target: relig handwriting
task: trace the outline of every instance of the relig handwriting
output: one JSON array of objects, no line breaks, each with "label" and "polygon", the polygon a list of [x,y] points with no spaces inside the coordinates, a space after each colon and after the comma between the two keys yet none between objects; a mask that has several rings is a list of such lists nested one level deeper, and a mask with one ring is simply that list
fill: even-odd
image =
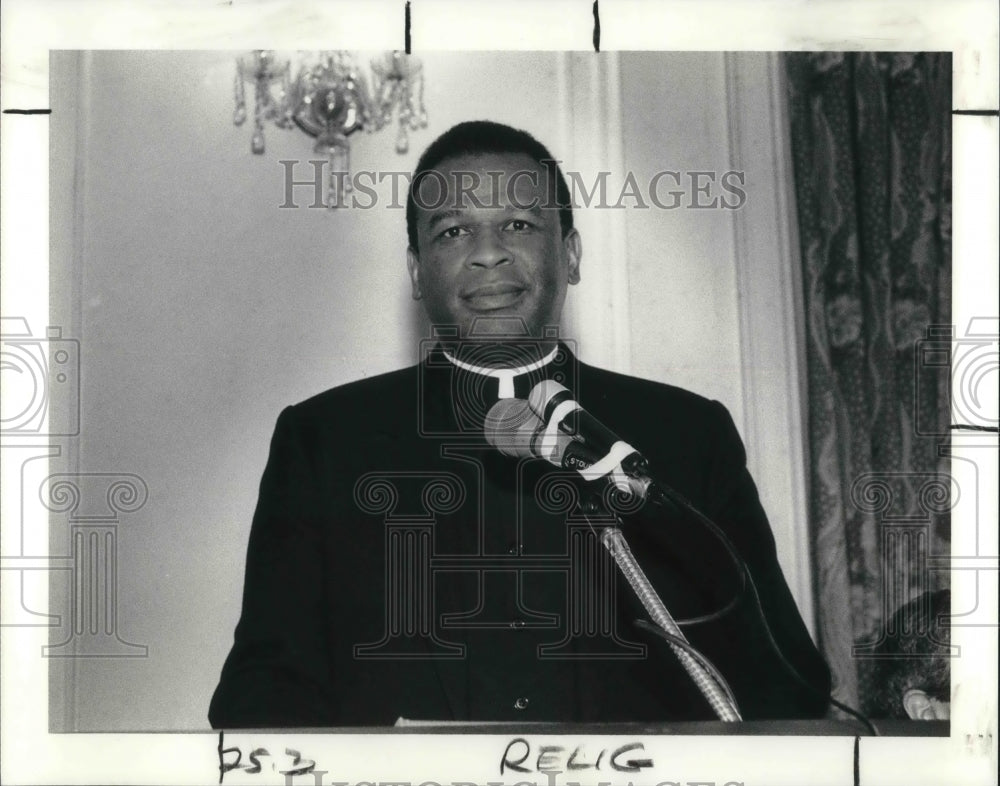
[{"label": "relig handwriting", "polygon": [[643,744],[639,742],[626,743],[614,749],[588,750],[583,744],[571,749],[560,745],[541,745],[533,752],[530,744],[523,738],[517,737],[508,743],[500,759],[500,774],[510,771],[525,773],[573,772],[588,770],[598,771],[609,770],[620,772],[637,772],[653,766],[652,759],[625,757],[630,753],[643,750]]}]

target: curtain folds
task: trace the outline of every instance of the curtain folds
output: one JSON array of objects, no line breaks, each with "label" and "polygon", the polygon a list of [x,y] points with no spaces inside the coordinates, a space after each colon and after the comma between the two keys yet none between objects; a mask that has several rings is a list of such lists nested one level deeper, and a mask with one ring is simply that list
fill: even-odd
[{"label": "curtain folds", "polygon": [[798,53],[785,55],[802,262],[807,346],[810,513],[820,644],[834,672],[834,697],[869,712],[873,659],[869,656],[882,637],[886,620],[897,607],[927,590],[949,586],[946,572],[928,570],[927,556],[949,554],[950,535],[948,466],[938,450],[947,440],[949,409],[948,366],[926,362],[928,341],[945,337],[950,319],[951,125],[951,59],[949,53]]}]

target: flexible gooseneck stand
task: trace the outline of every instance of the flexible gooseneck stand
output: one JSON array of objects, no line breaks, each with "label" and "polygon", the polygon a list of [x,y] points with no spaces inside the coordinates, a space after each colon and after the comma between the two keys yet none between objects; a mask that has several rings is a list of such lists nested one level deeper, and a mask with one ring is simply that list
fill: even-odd
[{"label": "flexible gooseneck stand", "polygon": [[687,644],[687,639],[668,611],[633,555],[619,527],[609,526],[604,529],[601,535],[601,542],[613,557],[620,570],[655,623],[667,634],[666,638],[672,650],[720,720],[730,722],[742,721],[734,698],[728,690],[711,671],[708,664],[695,657],[696,651]]}]

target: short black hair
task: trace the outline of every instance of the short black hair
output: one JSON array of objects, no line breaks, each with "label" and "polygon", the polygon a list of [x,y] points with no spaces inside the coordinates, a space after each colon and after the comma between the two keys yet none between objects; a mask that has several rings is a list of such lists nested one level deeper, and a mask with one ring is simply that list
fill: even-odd
[{"label": "short black hair", "polygon": [[411,247],[417,251],[416,206],[415,189],[420,183],[421,175],[434,169],[447,159],[458,156],[491,153],[523,153],[545,168],[556,172],[556,205],[559,211],[561,233],[564,239],[573,228],[573,219],[570,193],[561,168],[548,149],[528,132],[491,121],[477,120],[464,122],[450,128],[431,143],[421,156],[411,179],[407,197],[406,214],[408,240]]},{"label": "short black hair", "polygon": [[903,704],[903,695],[910,689],[922,689],[927,695],[940,701],[950,701],[950,590],[943,589],[924,593],[897,609],[889,621],[885,637],[877,648],[879,658],[876,662],[875,674],[876,684],[869,705],[869,712],[872,716],[904,719],[908,717]]}]

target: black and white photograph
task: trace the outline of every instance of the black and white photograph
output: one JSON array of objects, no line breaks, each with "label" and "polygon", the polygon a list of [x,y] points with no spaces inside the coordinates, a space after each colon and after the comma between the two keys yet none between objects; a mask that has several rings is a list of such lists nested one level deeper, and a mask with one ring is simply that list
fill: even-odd
[{"label": "black and white photograph", "polygon": [[[265,4],[254,36],[213,9],[211,37],[178,33],[185,17],[166,13],[158,46],[134,9],[132,40],[60,33],[27,77],[4,64],[3,357],[3,750],[20,749],[10,782],[424,783],[898,782],[995,783],[997,616],[997,159],[996,38],[953,24],[938,43],[901,31],[880,39],[744,40],[721,22],[717,47],[697,32],[655,45],[632,3],[507,4],[535,32],[572,8],[573,44],[506,46],[510,19],[458,46],[469,23],[419,3],[379,4],[392,34],[374,35],[376,7],[339,19],[329,47],[290,6]],[[32,150],[48,180],[14,179],[19,150]],[[997,28],[997,13],[970,2],[966,17]]]}]

